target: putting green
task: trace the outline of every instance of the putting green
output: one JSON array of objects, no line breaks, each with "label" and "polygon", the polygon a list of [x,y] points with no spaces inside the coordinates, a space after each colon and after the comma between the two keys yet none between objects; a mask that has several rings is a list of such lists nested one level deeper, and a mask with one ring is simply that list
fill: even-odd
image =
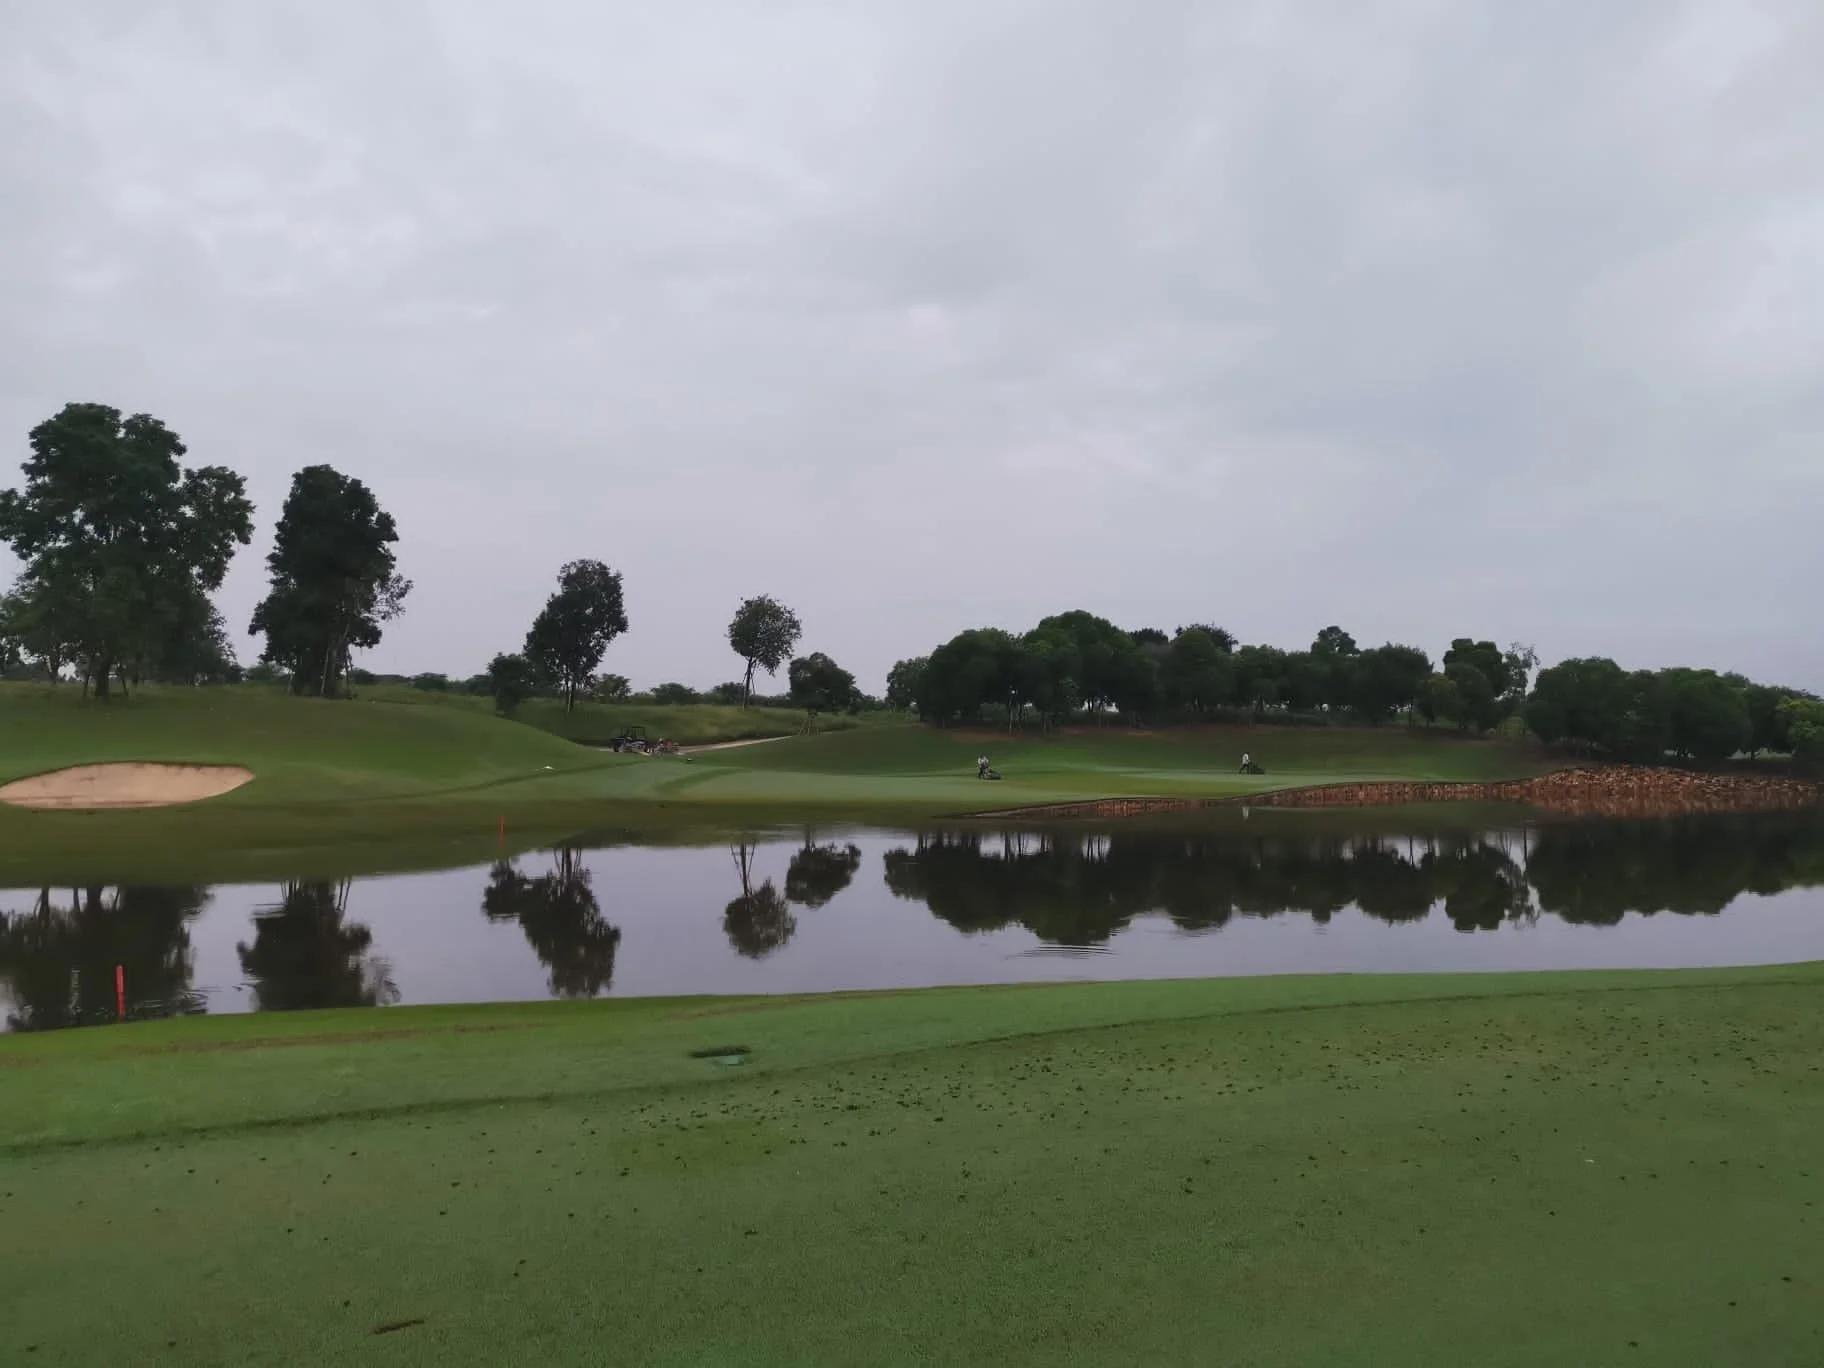
[{"label": "putting green", "polygon": [[[1,1040],[0,1315],[10,1362],[42,1364],[570,1364],[1237,1363],[1262,1364],[1811,1363],[1824,1354],[1824,1170],[1815,1143],[1824,1119],[1824,968],[1696,973],[1246,980],[967,990],[789,1000],[616,1002],[190,1020]],[[692,1056],[743,1047],[745,1064]]]}]

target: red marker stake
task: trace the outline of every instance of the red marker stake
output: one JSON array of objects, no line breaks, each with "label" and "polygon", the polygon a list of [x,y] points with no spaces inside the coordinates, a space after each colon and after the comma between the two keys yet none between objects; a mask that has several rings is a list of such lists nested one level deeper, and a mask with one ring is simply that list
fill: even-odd
[{"label": "red marker stake", "polygon": [[124,983],[124,966],[116,965],[117,1019],[124,1022],[126,1016],[126,1003]]},{"label": "red marker stake", "polygon": [[504,853],[505,847],[505,835],[506,827],[504,814],[499,817],[499,840],[500,848]]}]

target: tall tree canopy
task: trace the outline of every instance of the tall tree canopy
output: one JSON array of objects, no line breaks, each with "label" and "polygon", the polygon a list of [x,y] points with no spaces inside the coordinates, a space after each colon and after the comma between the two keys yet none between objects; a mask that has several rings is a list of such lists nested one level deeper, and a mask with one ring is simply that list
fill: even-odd
[{"label": "tall tree canopy", "polygon": [[793,702],[807,712],[807,727],[814,726],[816,717],[822,713],[855,708],[860,696],[853,675],[824,653],[815,652],[807,657],[795,659],[790,663],[788,674],[790,692]]},{"label": "tall tree canopy", "polygon": [[1172,642],[1162,668],[1167,695],[1179,706],[1196,715],[1203,715],[1231,701],[1235,680],[1233,656],[1205,627],[1191,627],[1180,630]]},{"label": "tall tree canopy", "polygon": [[1350,678],[1350,704],[1361,718],[1371,724],[1378,724],[1398,710],[1415,706],[1431,670],[1431,662],[1426,653],[1415,647],[1389,643],[1360,653],[1355,659]]},{"label": "tall tree canopy", "polygon": [[745,664],[743,705],[751,703],[756,668],[763,668],[773,676],[790,656],[802,633],[800,621],[792,610],[769,596],[761,595],[744,600],[729,625],[727,634],[731,647]]},{"label": "tall tree canopy", "polygon": [[222,466],[183,469],[178,462],[187,450],[176,434],[147,413],[123,418],[118,410],[99,404],[71,404],[30,431],[24,489],[0,492],[0,540],[9,544],[25,565],[19,592],[31,605],[30,622],[52,656],[80,661],[99,698],[109,696],[112,676],[145,662],[159,650],[174,621],[195,616],[194,604],[220,586],[236,548],[251,540],[252,510],[242,477]]},{"label": "tall tree canopy", "polygon": [[503,653],[495,656],[490,662],[485,677],[489,691],[493,695],[497,713],[510,718],[531,692],[533,683],[533,668],[523,655]]},{"label": "tall tree canopy", "polygon": [[539,674],[555,682],[564,693],[567,710],[573,710],[577,694],[587,691],[610,642],[627,630],[621,575],[597,560],[580,560],[567,563],[560,569],[559,586],[535,620],[526,638],[524,654]]},{"label": "tall tree canopy", "polygon": [[885,700],[889,707],[901,711],[909,711],[915,708],[923,677],[929,663],[929,657],[922,656],[897,661],[888,673]]},{"label": "tall tree canopy", "polygon": [[277,526],[274,549],[267,558],[272,588],[256,610],[249,631],[267,638],[261,659],[290,670],[292,692],[333,698],[342,692],[352,652],[379,644],[382,624],[398,615],[412,583],[397,575],[393,545],[398,539],[395,523],[364,483],[322,464],[297,472]]}]

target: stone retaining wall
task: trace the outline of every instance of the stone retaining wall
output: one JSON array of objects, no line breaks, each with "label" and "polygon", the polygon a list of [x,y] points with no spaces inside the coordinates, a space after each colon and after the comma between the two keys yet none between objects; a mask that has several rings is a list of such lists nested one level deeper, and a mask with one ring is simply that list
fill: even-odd
[{"label": "stone retaining wall", "polygon": [[1402,805],[1470,801],[1513,802],[1571,815],[1664,816],[1704,812],[1788,809],[1824,803],[1824,784],[1785,777],[1706,773],[1653,767],[1610,766],[1564,770],[1527,780],[1474,783],[1362,782],[1313,786],[1219,799],[1181,798],[1124,798],[1054,804],[973,814],[977,816],[1035,820],[1090,817],[1111,818],[1225,805],[1296,808]]}]

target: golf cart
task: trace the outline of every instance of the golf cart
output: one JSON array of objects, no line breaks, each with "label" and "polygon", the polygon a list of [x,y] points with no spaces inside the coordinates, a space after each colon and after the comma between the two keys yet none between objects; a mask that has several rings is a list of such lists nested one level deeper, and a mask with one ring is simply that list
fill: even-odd
[{"label": "golf cart", "polygon": [[631,725],[623,728],[609,743],[609,748],[616,753],[632,753],[645,754],[650,749],[645,727],[636,725]]}]

